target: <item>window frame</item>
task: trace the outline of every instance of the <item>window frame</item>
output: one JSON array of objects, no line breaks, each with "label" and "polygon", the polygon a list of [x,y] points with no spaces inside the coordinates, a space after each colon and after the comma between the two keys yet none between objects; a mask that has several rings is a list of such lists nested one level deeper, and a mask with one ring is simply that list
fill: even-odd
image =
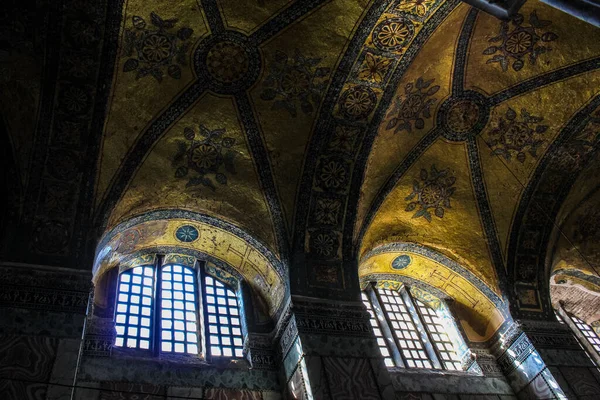
[{"label": "window frame", "polygon": [[[452,328],[456,333],[445,332],[454,349],[456,360],[444,360],[438,347],[441,342],[434,340],[429,327],[425,321],[423,314],[412,295],[409,286],[399,281],[400,289],[384,288],[379,288],[377,282],[369,282],[362,291],[366,296],[370,304],[378,327],[382,333],[389,356],[382,355],[383,358],[391,358],[395,365],[386,367],[393,369],[397,368],[412,371],[435,371],[468,373],[472,365],[465,365],[461,351],[467,348],[463,333],[459,328],[443,299],[439,299],[442,306],[442,312],[449,315],[441,317],[438,310],[433,310],[440,320],[450,319],[452,323]],[[388,315],[389,311],[382,305],[380,290],[389,290],[395,292],[400,296],[417,331],[421,342],[431,364],[430,368],[418,366],[414,367],[408,366],[407,360],[399,343],[399,339]],[[462,369],[447,368],[446,362],[454,364],[459,363]],[[422,301],[423,307],[431,307]]]},{"label": "window frame", "polygon": [[568,312],[563,307],[559,302],[559,308],[555,309],[558,322],[559,321],[566,325],[574,335],[582,348],[593,362],[600,368],[600,353],[590,341],[585,333],[581,331],[577,323],[573,318],[577,318],[577,320],[584,324],[600,339],[600,335],[595,332],[591,326],[584,321]]},{"label": "window frame", "polygon": [[[151,332],[149,349],[127,347],[125,341],[122,346],[117,346],[113,340],[112,354],[132,356],[164,360],[172,360],[189,362],[226,363],[236,360],[246,359],[246,355],[244,350],[248,335],[242,291],[242,281],[238,277],[236,287],[212,275],[207,272],[207,261],[196,259],[193,267],[173,262],[164,263],[165,255],[157,254],[153,263],[149,263],[132,266],[118,271],[116,278],[114,305],[114,310],[112,318],[113,324],[116,325],[116,321],[120,290],[120,280],[122,274],[136,267],[151,267],[153,271],[153,277],[151,316]],[[177,265],[192,270],[195,281],[195,299],[196,333],[198,340],[198,354],[180,353],[173,351],[169,352],[161,350],[162,336],[162,302],[163,298],[162,277],[162,268]],[[242,357],[235,357],[235,348],[232,356],[213,356],[210,347],[207,334],[208,320],[208,314],[205,309],[207,305],[205,297],[207,295],[204,280],[207,276],[221,283],[225,288],[230,290],[234,293],[237,303],[237,308],[239,315],[242,344]]]}]

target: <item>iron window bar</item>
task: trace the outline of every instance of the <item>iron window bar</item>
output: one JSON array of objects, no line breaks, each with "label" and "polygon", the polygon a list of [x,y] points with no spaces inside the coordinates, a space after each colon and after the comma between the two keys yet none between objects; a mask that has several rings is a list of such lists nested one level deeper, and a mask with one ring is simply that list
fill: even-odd
[{"label": "iron window bar", "polygon": [[236,359],[243,358],[243,345],[245,333],[242,304],[236,290],[218,279],[206,273],[205,263],[196,261],[194,267],[171,263],[165,264],[163,256],[157,256],[154,264],[133,267],[118,274],[116,304],[114,318],[117,335],[114,345],[126,353],[132,352],[138,355],[198,357],[203,358],[210,362],[213,358],[228,359]]},{"label": "iron window bar", "polygon": [[[455,370],[463,370],[457,357],[457,352],[449,334],[442,329],[437,312],[426,305],[412,298],[407,286],[403,284],[398,290],[377,288],[374,283],[370,283],[361,295],[364,303],[371,317],[371,322],[377,342],[387,367],[420,368]],[[443,340],[443,332],[447,340]]]}]

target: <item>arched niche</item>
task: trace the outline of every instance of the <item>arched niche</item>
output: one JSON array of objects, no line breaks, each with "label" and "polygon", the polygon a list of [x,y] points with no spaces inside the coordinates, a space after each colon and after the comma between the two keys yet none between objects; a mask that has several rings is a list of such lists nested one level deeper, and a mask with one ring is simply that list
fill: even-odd
[{"label": "arched niche", "polygon": [[108,295],[112,275],[117,274],[119,270],[132,265],[149,264],[156,255],[174,254],[206,262],[211,266],[244,282],[249,288],[255,303],[264,304],[265,313],[275,321],[282,311],[285,300],[289,295],[287,272],[281,262],[263,245],[242,230],[228,223],[202,214],[178,211],[163,211],[149,213],[132,218],[116,226],[103,236],[97,248],[93,269],[93,282],[96,287],[95,303],[98,307],[109,306],[111,301]]},{"label": "arched niche", "polygon": [[497,331],[509,317],[506,305],[499,296],[472,273],[453,260],[427,247],[412,243],[403,243],[398,242],[376,247],[364,255],[359,263],[359,277],[361,282],[376,281],[399,281],[417,288],[421,287],[429,291],[434,290],[439,297],[452,300],[448,305],[457,319],[470,342],[484,342],[492,338]]}]

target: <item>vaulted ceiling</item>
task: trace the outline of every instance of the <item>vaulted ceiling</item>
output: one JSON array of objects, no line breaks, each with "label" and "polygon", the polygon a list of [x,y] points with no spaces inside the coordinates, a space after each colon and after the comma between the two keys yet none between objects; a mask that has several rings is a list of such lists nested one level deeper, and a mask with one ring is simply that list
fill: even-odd
[{"label": "vaulted ceiling", "polygon": [[[106,90],[103,118],[94,119],[102,138],[80,155],[97,153],[82,163],[95,165],[88,180],[78,177],[81,190],[91,194],[84,213],[104,234],[134,217],[153,215],[166,220],[174,212],[188,212],[221,220],[249,236],[285,265],[292,254],[307,253],[306,272],[296,284],[343,293],[357,274],[344,267],[348,260],[366,260],[371,250],[395,243],[418,243],[456,262],[492,291],[485,295],[502,299],[510,284],[525,308],[540,309],[537,272],[523,272],[525,258],[538,268],[558,205],[548,200],[548,190],[542,182],[558,182],[544,171],[566,171],[557,191],[568,193],[573,179],[597,148],[600,99],[600,45],[598,29],[536,0],[528,0],[511,21],[502,21],[457,0],[384,1],[350,0],[290,2],[279,0],[149,2],[129,0],[120,12],[107,8],[109,15],[118,16],[104,33],[104,55],[116,57],[104,73],[111,83]],[[3,98],[3,111],[22,171],[31,171],[27,135],[33,136],[32,120],[12,111],[16,102]],[[74,116],[91,103],[85,86],[75,86],[61,93],[60,102]],[[69,25],[77,40],[92,46],[99,34],[92,25]],[[78,134],[75,122],[66,120],[60,128],[64,136]],[[72,64],[71,74],[85,75],[90,61]],[[34,83],[41,72],[33,67],[20,70]],[[21,99],[19,104],[35,104],[36,90],[27,90],[32,99]],[[66,169],[72,152],[57,158]],[[57,178],[68,192],[68,173]],[[36,58],[33,50],[12,57]],[[16,78],[0,84],[19,85]],[[76,223],[52,222],[66,227]]]}]

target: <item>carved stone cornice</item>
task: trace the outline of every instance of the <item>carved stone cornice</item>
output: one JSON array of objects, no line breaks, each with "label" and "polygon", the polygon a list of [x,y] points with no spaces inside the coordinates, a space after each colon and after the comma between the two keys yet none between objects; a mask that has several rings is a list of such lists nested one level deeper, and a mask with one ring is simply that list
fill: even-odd
[{"label": "carved stone cornice", "polygon": [[83,348],[83,354],[87,356],[106,357],[110,356],[116,335],[116,332],[113,320],[110,318],[89,317],[86,322],[86,329]]},{"label": "carved stone cornice", "polygon": [[520,365],[535,349],[531,342],[525,333],[521,333],[515,342],[511,344],[509,348],[497,359],[498,363],[502,371],[506,374],[510,373]]},{"label": "carved stone cornice", "polygon": [[325,302],[315,299],[308,300],[294,297],[293,301],[292,310],[295,316],[298,332],[303,333],[322,333],[336,335],[372,337],[372,331],[369,319],[370,317],[363,304],[359,302]]},{"label": "carved stone cornice", "polygon": [[54,269],[50,267],[40,267],[24,265],[13,267],[9,265],[0,265],[0,306],[10,307],[85,314],[87,309],[91,283],[89,274],[66,271],[58,268]]}]

